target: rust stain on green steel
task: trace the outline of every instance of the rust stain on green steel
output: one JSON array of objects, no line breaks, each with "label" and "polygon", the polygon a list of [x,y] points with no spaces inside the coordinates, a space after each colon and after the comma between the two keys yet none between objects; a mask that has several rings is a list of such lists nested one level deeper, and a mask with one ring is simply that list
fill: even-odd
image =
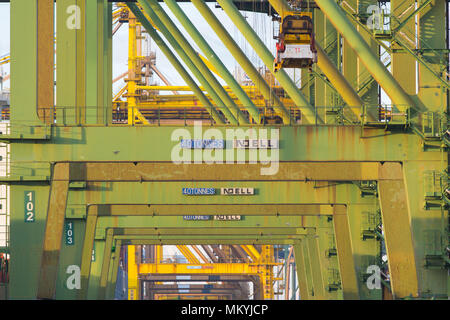
[{"label": "rust stain on green steel", "polygon": [[223,214],[230,215],[244,212],[248,215],[257,216],[265,216],[290,215],[294,216],[309,215],[328,215],[332,214],[332,204],[301,203],[261,204],[235,204],[223,203],[201,204],[141,204],[106,204],[102,203],[91,203],[87,208],[89,217],[91,211],[100,216],[125,216],[129,215],[138,216],[171,216],[194,215],[218,215]]},{"label": "rust stain on green steel", "polygon": [[[360,126],[330,126],[324,127],[298,126],[294,127],[282,127],[283,147],[281,161],[330,161],[345,160],[349,162],[348,166],[335,166],[335,171],[354,170],[355,176],[346,178],[362,177],[363,172],[374,168],[355,161],[396,161],[392,166],[406,165],[409,186],[406,192],[411,208],[411,226],[417,261],[422,261],[426,251],[421,237],[425,227],[440,229],[440,213],[422,210],[421,203],[423,199],[423,173],[425,169],[440,171],[446,166],[446,151],[432,152],[422,152],[420,138],[410,132],[392,133],[383,129],[364,129],[364,139],[359,136]],[[101,180],[118,173],[125,178],[126,174],[114,166],[114,161],[170,161],[170,135],[177,127],[145,127],[129,128],[117,126],[101,127],[60,127],[59,117],[52,139],[43,143],[23,141],[11,145],[12,159],[16,162],[13,170],[24,172],[21,161],[30,161],[36,164],[75,160],[80,161],[107,161],[101,172]],[[22,31],[20,24],[24,16],[26,21],[35,21],[35,1],[12,2],[12,21],[14,37],[24,41],[12,43],[12,51],[16,59],[13,63],[15,77],[12,81],[12,100],[15,106],[11,122],[23,123],[24,119],[34,119],[36,94],[35,89],[36,74],[35,43],[36,32]],[[349,222],[354,246],[355,265],[362,269],[367,267],[365,259],[373,258],[380,252],[376,242],[360,241],[360,231],[364,222],[362,216],[363,211],[377,210],[377,199],[362,198],[356,186],[343,185],[324,188],[323,192],[297,186],[287,181],[285,193],[279,197],[284,200],[292,198],[293,189],[300,190],[299,197],[303,201],[312,201],[325,198],[331,203],[342,201],[348,203],[352,215]],[[140,196],[130,197],[129,201],[157,197],[150,193],[153,189],[140,183],[139,179],[144,177],[152,181],[176,177],[181,177],[190,183],[202,176],[203,166],[180,167],[175,170],[163,163],[149,175],[145,167],[134,168],[133,189]],[[107,204],[106,200],[114,196],[113,191],[107,189],[113,184],[89,181],[86,199],[80,197],[80,202]],[[214,166],[216,173],[206,172],[203,177],[225,181],[233,180],[236,174],[242,178],[251,180],[260,167],[239,166],[227,173],[221,173],[222,166]],[[439,270],[426,270],[418,264],[419,286],[439,291],[447,275]],[[11,250],[15,253],[16,267],[28,259],[16,254],[26,247],[36,247],[36,243],[42,243],[42,236],[34,230],[30,236],[15,235]],[[292,179],[303,179],[311,177],[304,165],[289,170],[283,167],[279,175],[265,180],[273,184],[268,190],[277,193],[274,180],[281,177]],[[17,297],[24,292],[35,291],[37,285],[20,280],[16,272],[12,290]],[[365,176],[383,178],[385,184],[397,184],[402,178],[397,167],[396,174],[382,172]],[[430,108],[434,111],[446,107],[444,94],[433,97]],[[23,216],[18,219],[17,211],[12,207],[12,230],[22,230]],[[20,198],[24,184],[11,186],[11,200]],[[419,94],[423,101],[439,90],[420,87]],[[48,191],[40,185],[39,202],[48,202]],[[30,265],[31,278],[37,279],[38,265]],[[445,34],[439,34],[441,25],[433,30],[433,42]],[[72,80],[65,79],[65,91],[70,97],[73,93],[69,87]],[[121,224],[119,217],[111,216],[112,226]],[[359,287],[365,290],[364,297],[374,296],[363,284]],[[312,220],[303,215],[299,220],[306,224]],[[180,217],[167,217],[174,226]],[[84,174],[78,173],[70,178],[83,179]],[[173,194],[167,192],[162,199],[168,201]],[[320,177],[320,171],[311,170],[315,177]],[[263,217],[260,221],[266,224],[270,217]],[[123,217],[132,220],[128,210]],[[333,175],[328,178],[335,178],[337,174],[328,168]],[[242,203],[231,198],[230,203]],[[426,84],[427,76],[420,82]],[[191,134],[193,128],[185,127]],[[333,183],[325,181],[320,186]],[[26,97],[21,93],[26,92],[30,93]],[[27,169],[36,170],[36,165]],[[60,41],[73,41],[67,38]],[[129,169],[124,165],[124,172]],[[38,190],[37,185],[31,188]],[[216,127],[224,132],[222,127]],[[248,208],[242,207],[242,212]]]},{"label": "rust stain on green steel", "polygon": [[314,143],[311,139],[310,137],[312,136],[311,133],[314,129],[313,128],[308,126],[307,128],[306,126],[306,136],[307,138],[305,142],[305,152],[309,154],[311,151],[311,147],[312,147]]},{"label": "rust stain on green steel", "polygon": [[175,164],[168,162],[106,163],[86,163],[86,180],[91,181],[153,181],[176,180],[203,180],[207,181],[222,180],[260,180],[264,181],[281,180],[378,180],[377,162],[353,162],[347,161],[345,162],[281,162],[277,173],[273,175],[261,176],[260,171],[261,165],[236,164],[232,166],[225,166],[218,164],[198,164],[194,165],[184,164]]},{"label": "rust stain on green steel", "polygon": [[[393,293],[395,298],[403,298],[409,296],[418,297],[418,282],[413,240],[412,232],[410,224],[410,215],[405,184],[403,178],[402,167],[400,163],[386,163],[380,166],[381,175],[389,177],[392,181],[379,181],[378,185],[380,196],[380,203],[383,221],[387,250]],[[401,175],[400,179],[397,178]]]},{"label": "rust stain on green steel", "polygon": [[37,296],[40,299],[53,299],[55,294],[58,264],[61,247],[64,220],[67,201],[69,182],[69,163],[56,164],[54,169],[55,175],[61,178],[66,178],[56,181],[52,181],[48,208],[46,228],[44,237],[41,267]]},{"label": "rust stain on green steel", "polygon": [[[121,126],[101,127],[93,126],[89,127],[72,127],[59,131],[60,127],[55,128],[55,134],[48,143],[36,144],[25,141],[19,144],[14,144],[15,160],[40,162],[44,159],[49,162],[66,161],[170,161],[172,149],[177,143],[170,140],[173,131],[182,127],[125,127]],[[364,131],[364,138],[360,137],[361,128],[357,126],[318,126],[314,129],[310,126],[280,127],[281,146],[280,155],[280,161],[305,161],[336,160],[342,157],[348,161],[360,160],[375,161],[436,160],[435,154],[428,152],[422,152],[420,148],[414,148],[421,143],[421,138],[414,134],[392,134],[382,129],[372,129]],[[347,137],[349,141],[337,140],[336,129],[355,132]],[[392,147],[401,143],[409,148],[407,153],[402,149]],[[192,138],[193,127],[183,127],[189,132]],[[225,136],[225,127],[216,127]],[[297,140],[292,139],[295,130],[297,134]],[[36,152],[31,153],[29,148],[35,148]],[[104,140],[105,135],[111,138]],[[342,153],[343,148],[348,151]]]}]

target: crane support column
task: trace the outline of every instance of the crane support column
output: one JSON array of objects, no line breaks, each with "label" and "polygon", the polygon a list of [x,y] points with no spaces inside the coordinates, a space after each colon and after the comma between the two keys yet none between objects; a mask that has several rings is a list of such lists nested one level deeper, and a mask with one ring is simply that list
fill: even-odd
[{"label": "crane support column", "polygon": [[69,178],[70,172],[68,163],[60,163],[55,165],[53,181],[52,180],[47,216],[47,220],[45,228],[44,245],[42,254],[41,267],[37,296],[38,299],[53,299],[55,295],[59,258],[63,233],[63,227],[65,215],[69,185]]},{"label": "crane support column", "polygon": [[[38,69],[36,55],[39,49],[37,40],[38,24],[44,23],[38,14],[37,2],[32,0],[12,0],[10,5],[11,19],[11,56],[15,57],[11,61],[11,103],[14,107],[11,111],[10,121],[12,127],[23,124],[26,118],[26,126],[43,125],[37,114],[38,80]],[[30,266],[39,266],[42,253],[42,242],[36,241],[32,242],[28,239],[41,239],[44,232],[45,224],[45,219],[36,218],[37,225],[34,229],[23,223],[25,215],[19,210],[11,210],[10,244],[20,252],[24,252],[28,254],[16,254],[10,265],[9,279],[10,283],[15,285],[8,288],[8,296],[14,299],[34,299],[36,295],[36,288],[40,272],[38,267],[30,268]],[[17,186],[18,194],[14,194],[12,187],[10,201],[12,209],[15,204],[23,207],[26,191],[33,190],[35,195],[44,194],[48,200],[49,186],[41,186],[31,189],[27,186]],[[15,155],[16,146],[11,145],[11,161],[16,160]],[[40,210],[47,211],[46,204],[40,205]],[[24,20],[29,25],[24,29]]]},{"label": "crane support column", "polygon": [[320,260],[319,251],[318,240],[316,234],[311,234],[306,236],[306,242],[308,251],[309,259],[311,270],[312,280],[314,292],[314,300],[325,300],[325,288],[324,283],[322,277],[322,265]]},{"label": "crane support column", "polygon": [[[427,7],[428,11],[423,9],[418,15],[418,49],[427,52],[427,49],[433,48],[430,53],[424,54],[422,57],[428,68],[423,63],[419,63],[418,68],[419,81],[418,88],[418,98],[426,105],[427,110],[435,112],[448,113],[448,97],[449,93],[448,86],[450,82],[450,76],[448,66],[448,51],[445,50],[449,35],[449,33],[444,32],[446,26],[449,27],[448,19],[449,15],[448,1],[438,0],[432,2],[431,6]],[[401,38],[404,42],[406,37],[411,37],[407,29],[409,24],[404,26],[405,30],[401,30],[397,36]],[[445,66],[444,61],[447,61],[447,69]],[[412,23],[414,27],[414,19],[412,18]],[[447,83],[447,88],[443,83]],[[440,78],[435,75],[441,75]],[[414,76],[411,73],[410,77]]]},{"label": "crane support column", "polygon": [[314,284],[312,278],[311,260],[309,255],[308,248],[307,239],[305,238],[301,240],[302,250],[301,252],[303,256],[305,269],[306,281],[308,293],[308,300],[314,300],[315,298]]},{"label": "crane support column", "polygon": [[38,77],[39,81],[37,83],[37,99],[38,117],[46,124],[52,123],[52,119],[51,115],[53,110],[54,102],[54,8],[54,1],[52,0],[37,1],[38,17],[37,34],[38,48],[37,57],[38,61],[37,66]]},{"label": "crane support column", "polygon": [[139,300],[139,295],[140,290],[139,286],[140,282],[139,279],[138,266],[136,262],[136,254],[134,245],[127,245],[127,253],[128,261],[127,259],[128,271],[128,300]]},{"label": "crane support column", "polygon": [[78,292],[78,299],[87,299],[88,290],[89,284],[89,280],[91,269],[92,258],[92,254],[94,247],[94,243],[98,214],[98,207],[94,206],[94,207],[88,209],[86,221],[85,236],[84,236],[82,252],[81,261],[81,288]]},{"label": "crane support column", "polygon": [[[37,77],[42,68],[38,70],[37,59],[29,59],[31,51],[35,56],[38,51],[38,43],[36,36],[38,33],[38,28],[42,28],[41,24],[47,24],[38,17],[37,2],[32,0],[11,0],[11,56],[14,57],[11,61],[11,92],[25,92],[28,94],[11,94],[11,105],[15,106],[11,113],[10,121],[13,125],[16,120],[18,122],[24,119],[28,119],[27,125],[37,125],[42,124],[36,111],[38,107],[37,103],[38,99],[38,84]],[[30,23],[29,28],[23,28],[23,21]],[[42,57],[47,51],[46,49],[45,52],[40,54]]]},{"label": "crane support column", "polygon": [[57,92],[56,96],[57,116],[66,124],[77,124],[84,123],[85,95],[86,89],[85,74],[85,34],[86,30],[85,19],[85,1],[82,1],[78,4],[76,0],[57,0],[57,28],[58,36],[56,40],[57,63],[56,70]]},{"label": "crane support column", "polygon": [[404,298],[409,296],[418,297],[418,280],[410,218],[408,201],[401,163],[386,163],[379,166],[380,174],[390,179],[378,181],[380,202],[388,259],[389,270],[394,298]]},{"label": "crane support column", "polygon": [[136,17],[131,13],[128,20],[128,35],[129,39],[128,54],[128,65],[127,88],[127,98],[128,120],[128,125],[134,125],[136,117],[140,118],[139,117],[139,110],[136,108],[139,95],[137,91],[138,71],[137,60],[136,56],[137,52],[136,47],[137,43],[136,38],[137,30]]},{"label": "crane support column", "polygon": [[404,111],[409,107],[417,110],[417,107],[411,99],[406,93],[381,62],[374,54],[362,37],[351,23],[346,17],[345,14],[334,1],[322,0],[316,0],[317,4],[325,14],[333,25],[339,31],[356,53],[368,70],[392,100],[399,110]]},{"label": "crane support column", "polygon": [[[413,56],[401,49],[401,47],[395,41],[391,43],[394,50],[391,55],[392,65],[392,73],[394,77],[402,86],[409,95],[416,95],[416,61]],[[414,11],[409,7],[415,8],[415,0],[391,0],[391,8],[393,16],[401,16],[406,10],[407,12]],[[416,28],[414,19],[410,19],[408,23],[403,26],[401,31],[410,35],[415,33],[415,28]],[[393,20],[392,22],[391,29],[394,29],[400,23]],[[408,73],[404,71],[408,69]],[[420,64],[418,68],[421,68]],[[406,9],[410,8],[410,10]]]},{"label": "crane support column", "polygon": [[[298,284],[300,293],[300,300],[309,300],[311,299],[308,288],[307,280],[307,276],[305,263],[302,243],[299,241],[293,245],[294,251],[294,256],[297,273]],[[291,288],[294,290],[296,288]]]},{"label": "crane support column", "polygon": [[334,206],[334,212],[333,219],[335,232],[336,246],[343,292],[343,298],[353,300],[359,299],[357,279],[351,244],[351,237],[349,227],[346,207],[342,206]]},{"label": "crane support column", "polygon": [[100,283],[102,268],[105,258],[104,253],[105,255],[105,239],[95,239],[94,242],[93,249],[91,253],[91,265],[89,277],[88,292],[86,299],[92,300],[96,300],[100,293],[99,291],[100,287]]},{"label": "crane support column", "polygon": [[355,116],[360,120],[361,116],[362,106],[364,103],[358,95],[350,84],[336,67],[323,50],[319,45],[316,45],[318,60],[317,64],[320,69],[330,81],[331,83],[342,97],[352,111]]},{"label": "crane support column", "polygon": [[113,238],[114,230],[109,228],[107,231],[106,237],[103,257],[101,269],[100,279],[100,283],[98,291],[98,299],[100,300],[105,299],[107,287],[109,269],[110,269],[112,253],[113,242]]},{"label": "crane support column", "polygon": [[115,240],[115,249],[112,255],[111,259],[112,261],[110,268],[108,272],[108,281],[106,291],[106,299],[111,300],[114,298],[114,294],[116,285],[120,259],[122,245],[122,241],[120,240]]}]

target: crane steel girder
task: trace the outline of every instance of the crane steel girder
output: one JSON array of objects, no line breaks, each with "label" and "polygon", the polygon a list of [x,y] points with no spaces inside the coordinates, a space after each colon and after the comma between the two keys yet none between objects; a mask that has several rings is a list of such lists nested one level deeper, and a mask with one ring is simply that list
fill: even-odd
[{"label": "crane steel girder", "polygon": [[[402,181],[403,177],[402,173],[394,170],[391,168],[395,168],[396,163],[384,163],[383,165],[375,163],[371,163],[365,164],[363,163],[358,166],[353,166],[353,168],[357,167],[358,175],[365,171],[360,169],[366,166],[370,168],[374,167],[378,169],[376,172],[376,177],[373,176],[373,172],[366,171],[372,175],[369,179],[390,181],[395,180]],[[85,240],[92,235],[93,237],[93,232],[88,230],[95,230],[97,215],[102,213],[98,211],[98,207],[91,207],[94,209],[92,214],[87,214],[87,231]],[[90,163],[87,163],[85,171],[85,179],[88,180],[92,178],[91,173],[94,175],[95,180],[102,180],[105,175],[105,168],[98,168],[94,171],[91,171]],[[311,176],[313,180],[321,180],[320,175],[324,172],[317,172],[321,170],[311,170],[315,168],[313,164],[309,164],[306,168],[309,168],[312,172],[305,172]],[[126,176],[115,175],[114,180],[122,179],[123,180],[130,180],[135,175],[131,170],[127,172]],[[142,180],[142,175],[145,175],[145,171],[142,166],[147,164],[137,164],[133,164],[132,168],[140,170],[139,171],[140,180]],[[88,247],[83,250],[83,261],[90,261],[91,250]],[[60,171],[62,170],[55,170],[54,179],[56,181],[64,180],[64,176]],[[334,175],[339,174],[336,170],[331,169],[333,167],[339,167],[340,163],[330,163],[330,171],[324,171]],[[89,268],[87,267],[82,268],[81,274],[86,278],[89,272]],[[338,177],[328,176],[328,177],[321,178],[325,180],[337,180]],[[348,170],[344,171],[347,176],[351,176],[352,172]],[[114,168],[114,165],[127,165],[125,164],[113,164],[108,167],[109,169]],[[282,170],[285,174],[289,174],[290,170],[286,171]],[[115,169],[115,172],[123,172],[125,171]],[[295,164],[301,168],[302,168],[303,164]],[[356,177],[356,180],[365,179],[360,177]],[[320,177],[315,177],[314,173],[318,174]],[[97,176],[98,173],[102,173],[102,176]],[[102,164],[96,163],[92,165],[100,165]],[[325,166],[323,163],[322,168],[323,171]],[[291,173],[291,178],[299,178],[299,177],[293,177]],[[173,179],[179,179],[176,175]],[[242,239],[246,237],[241,235]],[[151,166],[147,167],[151,170]],[[66,179],[68,178],[67,173],[66,174]],[[66,165],[66,171],[68,170]],[[200,180],[202,178],[196,178]],[[404,230],[405,226],[402,227]]]},{"label": "crane steel girder", "polygon": [[[103,226],[128,218],[134,222],[147,215],[165,227],[181,222],[181,215],[173,215],[167,204],[200,209],[202,205],[239,205],[262,209],[262,215],[248,215],[254,225],[279,216],[277,207],[263,209],[260,204],[273,205],[296,202],[313,204],[313,215],[323,210],[331,214],[314,216],[318,237],[310,246],[303,236],[277,240],[251,235],[218,236],[223,244],[301,243],[298,261],[307,276],[301,279],[300,291],[308,298],[314,291],[326,296],[325,268],[334,264],[325,262],[326,234],[336,241],[336,252],[328,251],[330,261],[338,259],[344,295],[379,299],[380,290],[368,288],[365,277],[367,267],[379,264],[380,242],[385,241],[392,288],[395,298],[448,296],[447,270],[429,262],[437,257],[443,260],[447,242],[448,209],[440,197],[446,182],[447,151],[441,138],[447,127],[436,124],[437,119],[446,123],[447,93],[437,83],[431,74],[420,65],[418,94],[428,112],[406,118],[401,128],[377,121],[372,128],[356,125],[327,125],[255,126],[256,129],[280,129],[279,170],[272,176],[260,176],[260,164],[211,165],[195,164],[173,165],[171,155],[178,142],[169,140],[175,130],[180,129],[193,136],[197,129],[191,126],[129,127],[113,124],[110,118],[111,104],[111,7],[103,0],[98,7],[87,1],[80,30],[67,30],[64,8],[60,7],[57,16],[57,85],[56,116],[48,135],[45,122],[39,118],[38,108],[41,104],[42,91],[38,85],[40,70],[37,58],[51,52],[37,40],[38,31],[47,26],[34,0],[16,0],[11,3],[12,40],[11,119],[10,134],[1,135],[11,146],[11,174],[2,181],[11,184],[11,256],[15,258],[10,273],[9,296],[15,299],[32,299],[38,291],[47,298],[74,298],[76,293],[65,288],[67,266],[92,259],[92,252],[83,252],[81,243],[85,233],[91,239],[98,259],[102,257],[106,247],[116,248],[122,244],[161,244],[161,236],[155,235],[127,239],[111,236],[103,241]],[[179,189],[200,184],[209,187],[257,186],[259,193],[248,198],[184,197]],[[441,18],[444,1],[439,1],[427,14],[420,12],[417,30],[421,36],[434,15]],[[345,75],[351,81],[352,68],[365,69],[346,48],[348,41],[344,45],[342,61]],[[35,194],[35,222],[24,222],[24,193]],[[433,29],[426,31],[435,49],[445,36],[443,19],[438,20]],[[74,222],[76,245],[61,244],[62,226],[69,221]],[[150,209],[136,208],[141,216],[131,216],[113,206],[120,204],[150,204]],[[108,268],[106,289],[110,288],[117,266],[117,252],[111,252],[111,262]],[[87,204],[104,205],[95,209],[107,216],[94,217],[86,212]],[[164,243],[186,245],[186,239],[163,235]],[[332,204],[346,205],[346,218],[336,216]],[[442,174],[445,179],[430,183],[427,179],[427,171]],[[93,283],[101,272],[97,259],[90,275]],[[214,126],[215,131],[225,136],[225,131],[236,127]],[[403,86],[397,69],[393,60],[393,78]],[[42,277],[49,288],[39,288],[40,271]],[[438,205],[434,209],[426,205],[430,198]],[[445,65],[437,62],[429,65],[435,70]],[[205,244],[204,236],[189,243]],[[363,184],[374,184],[369,194]],[[384,232],[380,237],[376,232],[381,224]],[[428,148],[430,136],[436,148]],[[355,286],[353,275],[341,271],[353,271],[357,281]],[[28,21],[29,28],[23,28],[23,21]],[[371,91],[370,99],[379,97]],[[152,204],[159,206],[152,214]],[[49,232],[53,225],[57,227],[54,233]],[[343,18],[341,13],[330,18]],[[421,49],[425,42],[419,37]],[[367,84],[359,81],[360,89]],[[95,221],[103,225],[98,230]],[[121,214],[108,216],[113,211]],[[379,49],[376,44],[369,49]]]},{"label": "crane steel girder", "polygon": [[[121,228],[109,228],[107,232],[105,251],[103,263],[101,280],[100,291],[107,286],[103,283],[106,281],[106,271],[109,267],[108,263],[114,237],[114,241],[119,240],[123,243],[131,240],[130,244],[147,243],[165,243],[178,244],[187,242],[193,244],[218,243],[245,243],[247,236],[243,235],[248,228],[237,228],[242,230],[234,236],[234,240],[227,240],[222,236],[212,236],[208,235],[208,231],[202,233],[205,235],[190,236],[196,232],[188,230],[187,235],[184,234],[184,230],[178,236],[166,237],[160,235],[154,236],[147,236],[147,234],[151,234],[155,231],[153,228],[147,229],[138,229],[134,228],[130,229]],[[261,229],[254,234],[258,234],[257,238],[250,237],[250,243],[274,243],[272,244],[286,243],[285,239],[291,238],[291,244],[295,239],[289,236],[284,236],[279,238],[274,235],[279,233],[273,228],[269,228],[267,233],[272,235],[266,239],[260,232]],[[85,283],[89,277],[89,273],[90,267],[83,262],[90,264],[91,259],[87,259],[82,262],[83,288],[87,287],[87,282]],[[88,257],[93,247],[85,247],[83,250]],[[280,231],[285,234],[293,228],[281,228]],[[91,243],[92,240],[85,240],[85,243]],[[164,228],[157,228],[163,233]],[[131,242],[135,239],[141,242]],[[344,207],[338,205],[334,208]],[[82,293],[81,298],[86,297]],[[346,288],[345,280],[344,282],[344,288]],[[117,226],[117,222],[112,223]],[[82,292],[86,292],[86,288]],[[350,273],[350,270],[345,271]],[[130,218],[128,215],[127,220]],[[223,232],[227,232],[225,229]],[[273,239],[278,238],[278,240]]]}]

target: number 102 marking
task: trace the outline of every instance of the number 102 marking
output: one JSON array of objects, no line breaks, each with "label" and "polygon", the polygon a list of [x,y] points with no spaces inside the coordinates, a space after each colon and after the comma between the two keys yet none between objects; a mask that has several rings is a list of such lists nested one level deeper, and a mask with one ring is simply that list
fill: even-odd
[{"label": "number 102 marking", "polygon": [[35,191],[25,191],[24,194],[25,194],[24,198],[25,212],[25,222],[34,222],[35,220]]}]

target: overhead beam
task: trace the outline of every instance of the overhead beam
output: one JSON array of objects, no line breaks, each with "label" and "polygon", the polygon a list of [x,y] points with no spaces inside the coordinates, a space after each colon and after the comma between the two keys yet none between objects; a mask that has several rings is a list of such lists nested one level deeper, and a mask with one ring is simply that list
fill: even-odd
[{"label": "overhead beam", "polygon": [[260,239],[253,237],[239,237],[239,239],[228,239],[222,238],[212,239],[208,238],[198,239],[162,239],[157,237],[142,239],[126,239],[126,237],[120,236],[116,236],[115,239],[122,240],[123,244],[130,245],[174,245],[178,244],[189,243],[193,245],[202,245],[207,244],[212,245],[218,243],[226,245],[239,244],[253,244],[280,245],[292,245],[295,241],[303,239],[301,237],[296,237],[292,239],[286,239],[286,237],[281,237],[278,239]]},{"label": "overhead beam", "polygon": [[173,216],[196,215],[232,215],[238,212],[245,212],[246,216],[275,216],[329,215],[333,215],[333,204],[235,204],[217,203],[215,204],[167,204],[143,204],[139,205],[131,204],[92,204],[88,206],[87,211],[88,216],[93,212],[101,216],[128,216],[132,215],[137,216]]},{"label": "overhead beam", "polygon": [[247,282],[251,281],[249,276],[243,275],[220,275],[212,277],[209,275],[204,275],[200,274],[190,275],[181,279],[177,275],[169,274],[146,274],[142,276],[143,281],[154,282],[197,282],[204,281],[211,282],[215,281],[220,282]]},{"label": "overhead beam", "polygon": [[[208,274],[229,275],[233,274],[242,275],[259,275],[266,270],[260,265],[245,263],[219,263],[197,264],[180,264],[142,264],[138,265],[138,274]],[[273,265],[277,265],[274,262]]]},{"label": "overhead beam", "polygon": [[[231,166],[220,164],[197,164],[193,167],[189,164],[177,164],[170,162],[71,162],[84,174],[74,178],[70,181],[98,182],[103,181],[127,181],[131,182],[160,181],[237,181],[248,180],[248,176],[254,181],[352,181],[401,179],[403,175],[397,171],[393,172],[379,171],[380,162],[349,161],[335,162],[331,161],[315,162],[280,162],[278,173],[271,175],[260,175],[260,171],[263,165],[259,164],[235,164]],[[55,173],[54,180],[65,180],[66,178]],[[383,162],[387,163],[400,163],[398,162]]]},{"label": "overhead beam", "polygon": [[[149,227],[145,228],[129,227],[122,227],[110,228],[114,230],[113,236],[124,236],[137,238],[141,238],[141,236],[149,236],[149,238],[160,237],[164,237],[176,239],[188,239],[193,237],[204,238],[215,236],[225,238],[234,238],[239,239],[240,236],[246,236],[275,237],[283,235],[287,237],[291,236],[304,235],[308,232],[314,232],[314,227],[286,228],[268,228],[252,227],[222,228],[218,230],[215,228],[167,228]],[[198,263],[200,262],[191,251],[183,245],[178,248],[184,253],[186,253],[186,258],[194,260]],[[255,262],[260,260],[258,253],[258,255]],[[102,238],[96,237],[96,240],[101,240]]]}]

